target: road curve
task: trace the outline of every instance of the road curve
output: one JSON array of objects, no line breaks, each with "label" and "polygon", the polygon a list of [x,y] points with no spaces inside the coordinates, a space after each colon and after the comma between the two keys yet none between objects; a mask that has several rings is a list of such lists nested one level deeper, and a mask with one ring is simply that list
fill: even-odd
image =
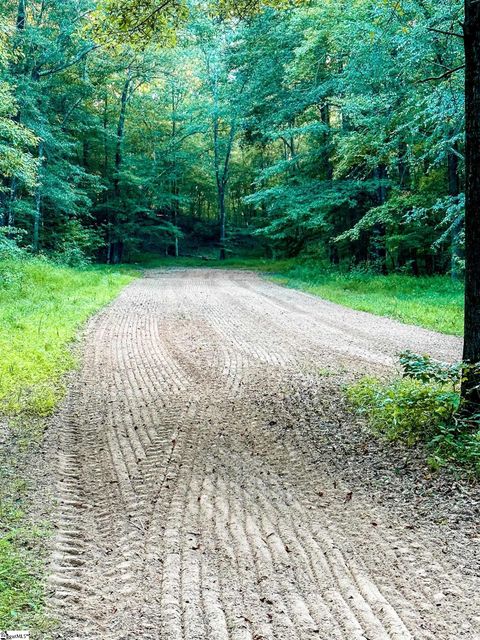
[{"label": "road curve", "polygon": [[447,640],[480,638],[478,574],[439,547],[435,525],[413,529],[365,496],[352,496],[322,462],[322,450],[313,453],[298,444],[305,424],[322,406],[307,407],[311,394],[302,396],[304,385],[319,385],[325,369],[346,372],[346,377],[365,371],[385,371],[401,348],[425,351],[447,360],[460,355],[460,340],[347,309],[268,282],[249,272],[206,270],[151,271],[125,289],[114,303],[92,319],[86,331],[83,362],[56,423],[56,535],[51,567],[51,604],[60,623],[55,638],[86,640]]}]

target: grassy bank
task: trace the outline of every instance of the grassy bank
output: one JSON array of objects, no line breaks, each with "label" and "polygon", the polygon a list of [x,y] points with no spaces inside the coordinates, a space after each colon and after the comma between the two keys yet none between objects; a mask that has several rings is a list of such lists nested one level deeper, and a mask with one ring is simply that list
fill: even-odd
[{"label": "grassy bank", "polygon": [[447,334],[463,335],[463,287],[461,283],[452,281],[448,276],[416,277],[405,275],[393,275],[383,276],[374,274],[322,272],[311,266],[294,266],[276,277],[284,284],[307,291],[326,299],[351,308],[393,318],[409,324],[413,324]]},{"label": "grassy bank", "polygon": [[91,314],[115,297],[118,293],[132,278],[132,272],[115,270],[104,267],[92,267],[79,270],[55,265],[45,260],[0,261],[0,387],[0,412],[9,414],[23,412],[45,415],[51,412],[62,393],[62,376],[75,365],[75,359],[69,347],[80,326]]},{"label": "grassy bank", "polygon": [[44,423],[42,418],[52,412],[63,394],[63,376],[77,364],[71,346],[80,327],[92,313],[114,298],[134,276],[133,270],[115,270],[104,267],[77,269],[59,266],[43,259],[0,260],[0,538],[0,629],[30,629],[33,638],[48,637],[48,622],[42,612],[44,594],[43,569],[44,540],[48,535],[48,524],[32,523],[28,515],[30,507],[30,487],[26,471],[33,452],[42,438]]},{"label": "grassy bank", "polygon": [[355,309],[393,318],[406,323],[420,326],[447,334],[463,335],[463,283],[452,281],[449,276],[417,277],[406,275],[391,275],[385,276],[359,272],[345,273],[326,269],[323,265],[311,262],[302,263],[292,259],[279,261],[251,259],[231,258],[223,262],[216,260],[203,260],[196,258],[151,258],[145,262],[145,267],[201,267],[249,269],[266,273],[279,283],[308,292],[336,303]]}]

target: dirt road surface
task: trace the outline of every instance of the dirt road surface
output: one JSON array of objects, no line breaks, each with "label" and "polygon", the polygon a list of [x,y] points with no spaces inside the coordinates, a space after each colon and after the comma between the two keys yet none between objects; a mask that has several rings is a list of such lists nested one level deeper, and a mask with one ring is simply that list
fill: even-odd
[{"label": "dirt road surface", "polygon": [[[361,463],[354,471],[329,464],[342,409],[341,383],[364,372],[384,374],[391,369],[395,352],[407,347],[448,359],[460,356],[460,340],[344,308],[268,282],[249,272],[206,270],[152,271],[125,289],[118,299],[90,322],[86,333],[83,363],[57,422],[55,455],[57,508],[55,547],[51,566],[52,606],[61,624],[55,636],[66,640],[451,640],[480,638],[480,583],[472,552],[475,541],[457,541],[455,528],[423,520],[413,526],[397,504],[383,504],[365,490]],[[321,431],[323,440],[316,442],[311,433]]]}]

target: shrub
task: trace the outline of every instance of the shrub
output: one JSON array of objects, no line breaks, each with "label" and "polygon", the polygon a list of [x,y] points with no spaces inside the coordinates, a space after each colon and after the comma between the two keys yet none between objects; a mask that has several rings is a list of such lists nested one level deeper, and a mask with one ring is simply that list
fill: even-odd
[{"label": "shrub", "polygon": [[419,441],[427,441],[435,436],[442,425],[449,424],[458,409],[459,403],[459,395],[449,387],[435,382],[427,382],[411,378],[396,379],[388,384],[372,378],[364,378],[360,382],[348,389],[347,395],[351,403],[368,418],[370,424],[375,431],[393,440],[401,439],[409,445]]},{"label": "shrub", "polygon": [[425,382],[434,381],[441,383],[451,383],[454,385],[459,384],[464,366],[462,362],[451,364],[440,362],[433,359],[427,355],[420,355],[408,350],[401,352],[399,358],[403,371],[404,376]]},{"label": "shrub", "polygon": [[25,250],[20,247],[19,244],[23,235],[25,235],[25,232],[11,227],[0,227],[0,260],[19,259],[25,257]]},{"label": "shrub", "polygon": [[373,378],[364,378],[347,389],[347,398],[356,411],[365,416],[374,432],[390,440],[398,440],[410,446],[420,442],[426,444],[429,464],[434,470],[446,465],[464,468],[480,476],[480,415],[468,418],[462,415],[460,394],[458,388],[461,377],[462,363],[451,365],[437,362],[429,357],[407,352],[400,355],[400,361],[403,367],[403,377],[386,382]]}]

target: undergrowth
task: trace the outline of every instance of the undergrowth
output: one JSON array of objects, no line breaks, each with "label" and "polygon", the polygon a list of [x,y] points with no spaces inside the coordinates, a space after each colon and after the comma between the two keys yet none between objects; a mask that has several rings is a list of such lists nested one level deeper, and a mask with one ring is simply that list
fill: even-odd
[{"label": "undergrowth", "polygon": [[354,408],[367,419],[372,430],[379,435],[393,441],[400,441],[409,446],[422,443],[426,446],[428,463],[433,470],[445,467],[460,469],[472,475],[480,476],[480,416],[467,417],[462,414],[459,387],[461,376],[461,364],[449,365],[437,363],[428,357],[406,352],[401,355],[403,377],[386,382],[367,376],[347,389],[347,397]]},{"label": "undergrowth", "polygon": [[41,633],[43,638],[52,623],[43,615],[44,588],[44,567],[45,539],[49,534],[47,526],[32,526],[26,524],[22,510],[16,505],[24,500],[24,487],[16,490],[13,499],[11,489],[6,496],[3,490],[0,497],[0,629],[22,630],[27,629],[34,630],[34,635]]}]

